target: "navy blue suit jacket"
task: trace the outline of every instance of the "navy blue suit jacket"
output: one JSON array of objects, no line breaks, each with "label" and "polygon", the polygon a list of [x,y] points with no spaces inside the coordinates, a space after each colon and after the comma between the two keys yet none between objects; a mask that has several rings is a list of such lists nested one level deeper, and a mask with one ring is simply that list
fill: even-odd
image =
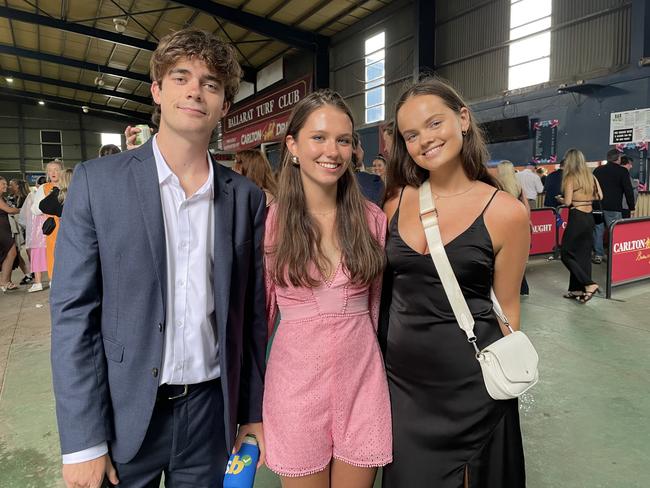
[{"label": "navy blue suit jacket", "polygon": [[359,171],[354,173],[355,174],[362,193],[365,197],[365,198],[381,207],[384,191],[384,184],[380,176]]},{"label": "navy blue suit jacket", "polygon": [[[107,441],[114,461],[121,463],[129,462],[139,450],[150,422],[158,388],[164,341],[166,282],[166,243],[157,171],[150,141],[140,148],[80,164],[76,167],[66,200],[56,247],[55,269],[51,297],[52,333],[52,366],[58,425],[63,453],[77,452]],[[214,162],[214,298],[226,427],[225,444],[229,452],[234,441],[237,424],[261,421],[266,340],[265,293],[263,274],[264,194],[247,179]]]}]

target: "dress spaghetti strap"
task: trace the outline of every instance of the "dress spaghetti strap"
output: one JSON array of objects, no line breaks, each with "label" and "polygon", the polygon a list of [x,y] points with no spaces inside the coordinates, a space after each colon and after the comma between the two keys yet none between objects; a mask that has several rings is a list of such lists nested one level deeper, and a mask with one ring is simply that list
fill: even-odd
[{"label": "dress spaghetti strap", "polygon": [[482,216],[490,205],[496,195],[500,190],[496,189],[488,202],[485,206],[480,215]]}]

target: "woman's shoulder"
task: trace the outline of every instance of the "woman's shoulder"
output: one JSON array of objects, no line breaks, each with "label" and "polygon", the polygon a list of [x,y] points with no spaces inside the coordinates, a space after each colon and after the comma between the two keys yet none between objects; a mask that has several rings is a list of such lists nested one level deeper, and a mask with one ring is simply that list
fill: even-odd
[{"label": "woman's shoulder", "polygon": [[515,225],[519,223],[524,223],[528,224],[529,220],[528,211],[523,203],[514,196],[506,191],[499,190],[486,184],[485,186],[489,188],[489,192],[493,195],[490,202],[485,211],[486,218],[494,222],[504,226]]}]

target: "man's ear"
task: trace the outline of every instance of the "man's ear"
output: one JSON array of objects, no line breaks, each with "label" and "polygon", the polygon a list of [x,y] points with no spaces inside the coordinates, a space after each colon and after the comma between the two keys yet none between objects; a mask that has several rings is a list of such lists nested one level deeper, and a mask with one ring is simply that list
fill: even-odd
[{"label": "man's ear", "polygon": [[231,106],[230,102],[226,101],[224,101],[222,109],[222,117],[226,116]]},{"label": "man's ear", "polygon": [[159,105],[160,105],[160,98],[161,84],[157,81],[153,81],[151,85],[151,91],[152,97],[155,103]]}]

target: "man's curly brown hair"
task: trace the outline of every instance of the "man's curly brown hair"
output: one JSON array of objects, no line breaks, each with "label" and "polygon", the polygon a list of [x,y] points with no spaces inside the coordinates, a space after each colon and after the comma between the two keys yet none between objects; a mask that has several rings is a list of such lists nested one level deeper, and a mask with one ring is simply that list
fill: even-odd
[{"label": "man's curly brown hair", "polygon": [[[150,78],[161,86],[163,78],[181,58],[196,59],[203,61],[207,66],[223,83],[226,102],[232,103],[239,89],[240,80],[242,76],[242,70],[237,60],[235,49],[230,45],[211,33],[199,29],[187,28],[168,35],[161,39],[150,60]],[[156,103],[152,117],[153,122],[157,127],[160,122],[160,107]]]}]

